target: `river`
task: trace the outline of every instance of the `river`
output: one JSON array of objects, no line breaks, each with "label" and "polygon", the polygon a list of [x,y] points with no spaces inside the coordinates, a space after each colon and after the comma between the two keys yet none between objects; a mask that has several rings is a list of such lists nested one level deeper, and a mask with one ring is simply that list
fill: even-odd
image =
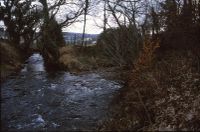
[{"label": "river", "polygon": [[106,118],[108,116],[110,107],[109,106],[115,94],[117,94],[122,85],[114,81],[108,80],[103,77],[97,73],[93,72],[93,73],[90,72],[82,74],[75,75],[68,72],[61,71],[53,72],[46,72],[45,69],[43,59],[41,55],[37,53],[35,53],[27,60],[25,65],[21,72],[8,78],[6,81],[1,84],[1,125],[2,129],[7,130],[69,130],[67,131],[76,130],[96,130],[99,122]]}]

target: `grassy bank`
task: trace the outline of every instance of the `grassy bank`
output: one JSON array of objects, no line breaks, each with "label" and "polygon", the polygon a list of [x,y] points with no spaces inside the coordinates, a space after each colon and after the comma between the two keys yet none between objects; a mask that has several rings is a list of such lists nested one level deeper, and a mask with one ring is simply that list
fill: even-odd
[{"label": "grassy bank", "polygon": [[61,65],[62,69],[67,70],[73,72],[78,72],[95,70],[99,68],[110,67],[114,65],[96,49],[98,48],[94,45],[94,46],[85,47],[73,46],[67,45],[69,46],[65,46],[59,49],[60,55],[59,61]]},{"label": "grassy bank", "polygon": [[5,80],[7,77],[22,67],[22,58],[20,52],[13,46],[8,42],[6,41],[1,41],[0,44],[1,63],[0,67],[1,73],[1,81]]},{"label": "grassy bank", "polygon": [[154,54],[155,48],[146,47],[146,52],[144,49],[135,64],[135,68],[130,72],[127,82],[127,86],[123,90],[119,96],[116,100],[114,107],[113,105],[112,117],[104,122],[99,130],[132,130],[155,131],[162,131],[189,130],[200,131],[200,90],[200,65],[199,67],[200,62],[198,53],[196,54],[191,50],[181,50],[177,51],[173,50],[162,52],[162,56],[159,54]]}]

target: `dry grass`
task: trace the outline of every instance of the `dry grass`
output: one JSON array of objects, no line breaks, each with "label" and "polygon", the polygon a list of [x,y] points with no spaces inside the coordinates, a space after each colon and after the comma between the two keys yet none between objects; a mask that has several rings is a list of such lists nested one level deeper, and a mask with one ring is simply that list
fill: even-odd
[{"label": "dry grass", "polygon": [[0,42],[1,57],[2,60],[0,61],[4,61],[6,59],[5,54],[7,55],[7,58],[19,59],[20,58],[19,55],[18,51],[15,49],[17,48],[15,48],[9,44],[5,42]]},{"label": "dry grass", "polygon": [[59,61],[64,69],[73,70],[78,70],[82,69],[82,66],[75,55],[74,50],[72,46],[66,46],[61,48],[60,47],[59,51],[61,55],[61,58],[60,56]]},{"label": "dry grass", "polygon": [[0,42],[0,49],[1,63],[0,67],[1,73],[1,80],[3,80],[8,76],[14,71],[17,69],[19,69],[21,66],[21,60],[20,55],[18,50],[12,46],[7,42]]},{"label": "dry grass", "polygon": [[64,54],[69,54],[74,55],[74,50],[72,46],[65,46],[59,49],[59,51],[61,56]]},{"label": "dry grass", "polygon": [[82,69],[81,66],[80,62],[73,56],[69,54],[65,54],[63,55],[59,58],[59,62],[66,68],[69,70],[73,70],[74,69],[78,70]]},{"label": "dry grass", "polygon": [[96,48],[95,46],[85,47],[83,50],[81,47],[69,46],[65,46],[59,49],[59,50],[61,57],[59,58],[59,62],[60,62],[63,68],[71,71],[87,71],[96,69],[100,67],[106,67],[111,65],[108,61],[99,54],[96,52]]}]

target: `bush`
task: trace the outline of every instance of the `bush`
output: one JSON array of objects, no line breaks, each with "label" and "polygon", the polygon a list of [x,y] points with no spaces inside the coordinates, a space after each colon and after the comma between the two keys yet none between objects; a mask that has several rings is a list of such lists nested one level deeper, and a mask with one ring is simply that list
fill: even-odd
[{"label": "bush", "polygon": [[60,25],[59,25],[55,19],[53,19],[48,22],[49,23],[44,23],[41,29],[41,36],[40,41],[38,45],[44,58],[45,64],[48,70],[49,69],[59,69],[59,64],[58,60],[60,56],[59,52],[59,48],[65,45],[65,42]]},{"label": "bush", "polygon": [[99,48],[104,54],[106,56],[116,65],[120,66],[120,67],[124,66],[131,67],[135,58],[137,58],[138,53],[142,46],[142,38],[140,34],[136,28],[130,26],[128,27],[121,27],[123,28],[108,29],[101,34],[98,40],[97,45]]},{"label": "bush", "polygon": [[2,42],[1,40],[0,45],[0,49],[1,63],[0,67],[1,73],[1,81],[5,79],[8,76],[17,70],[19,70],[20,69],[22,65],[22,60],[25,59],[21,57],[23,56],[21,55],[19,50],[8,42]]},{"label": "bush", "polygon": [[186,130],[189,131],[199,131],[200,129],[199,125],[200,121],[200,96],[199,92],[200,80],[200,73],[197,67],[193,64],[196,64],[196,56],[193,51],[189,50],[180,50],[178,51],[172,50],[164,52],[164,54],[160,60],[154,53],[157,48],[159,44],[146,41],[144,45],[143,51],[139,54],[139,58],[134,62],[135,66],[130,75],[129,74],[128,86],[124,88],[122,93],[120,96],[121,102],[117,104],[117,111],[113,111],[113,117],[107,120],[103,126],[102,130],[126,130],[163,131],[169,131],[167,130],[176,131]]}]

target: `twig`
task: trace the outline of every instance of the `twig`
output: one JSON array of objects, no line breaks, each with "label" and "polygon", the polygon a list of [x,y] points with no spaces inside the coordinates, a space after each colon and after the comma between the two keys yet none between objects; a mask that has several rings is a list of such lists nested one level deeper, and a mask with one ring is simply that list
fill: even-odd
[{"label": "twig", "polygon": [[141,104],[142,104],[144,108],[149,121],[152,126],[152,122],[148,111],[141,97],[141,95],[139,91],[137,89],[136,91],[137,93]]}]

